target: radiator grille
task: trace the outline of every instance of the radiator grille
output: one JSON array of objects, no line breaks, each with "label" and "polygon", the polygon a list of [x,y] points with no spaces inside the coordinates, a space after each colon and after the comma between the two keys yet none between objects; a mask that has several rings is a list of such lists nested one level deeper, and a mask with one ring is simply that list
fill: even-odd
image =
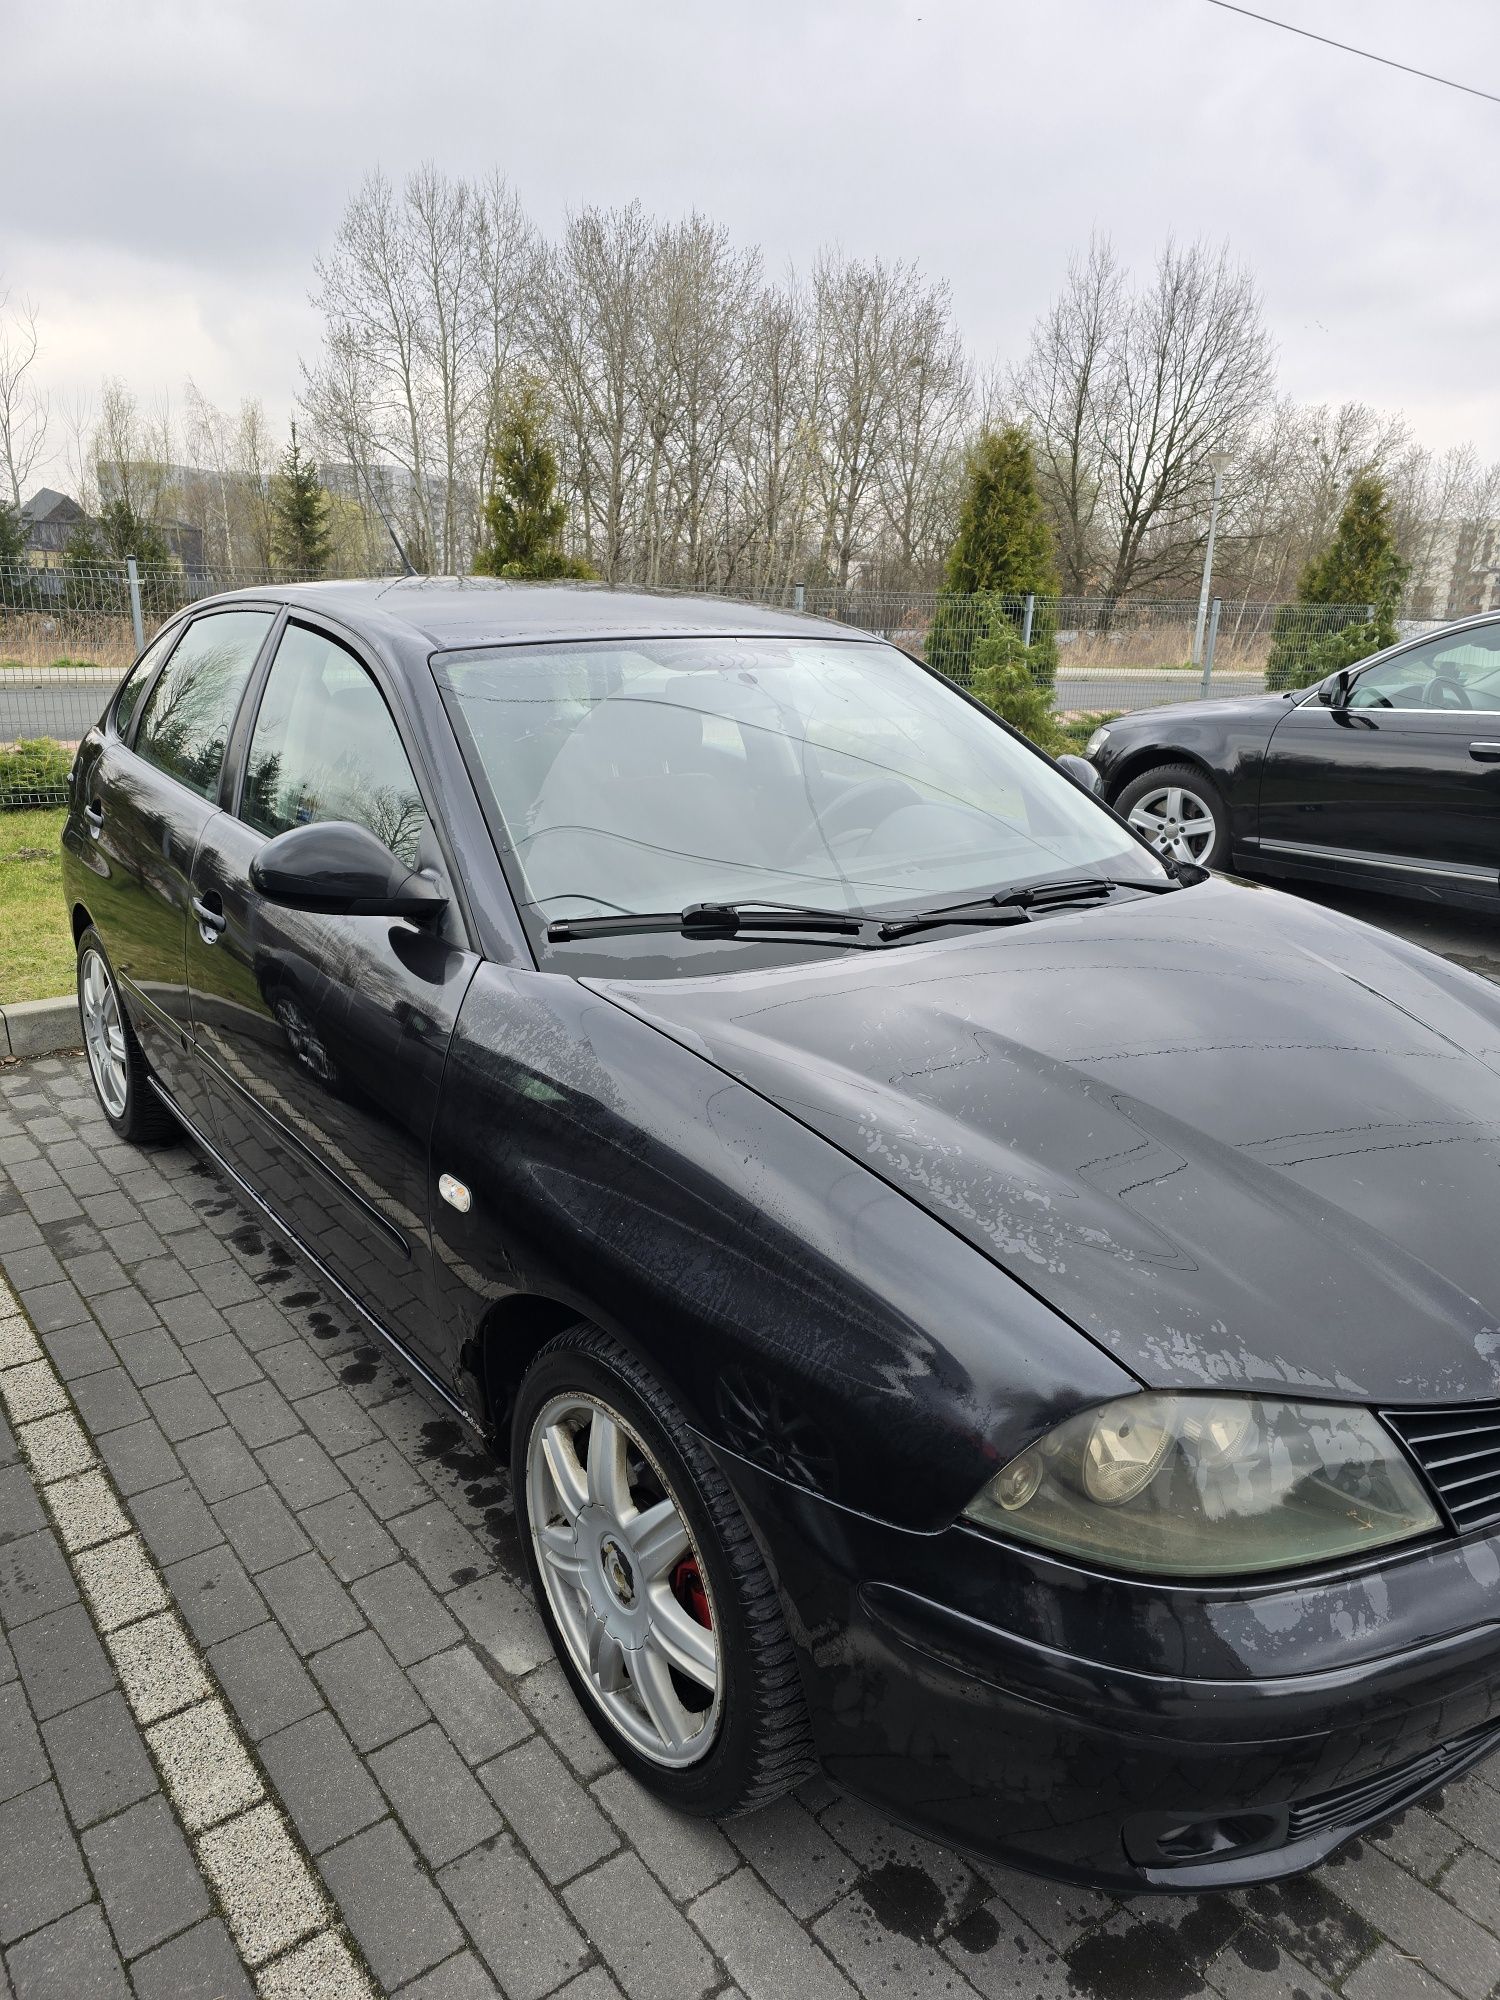
[{"label": "radiator grille", "polygon": [[1500,1403],[1451,1409],[1388,1411],[1381,1413],[1423,1471],[1455,1527],[1462,1531],[1500,1520]]}]

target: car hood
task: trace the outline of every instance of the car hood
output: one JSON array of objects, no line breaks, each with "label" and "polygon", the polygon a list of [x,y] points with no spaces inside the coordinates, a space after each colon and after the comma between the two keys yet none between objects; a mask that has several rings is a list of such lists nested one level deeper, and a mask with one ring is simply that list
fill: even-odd
[{"label": "car hood", "polygon": [[1190,719],[1208,723],[1262,721],[1268,733],[1291,705],[1284,694],[1271,693],[1202,700],[1194,699],[1128,712],[1114,718],[1108,725],[1111,736],[1126,734],[1138,725],[1144,725],[1144,734],[1155,735],[1157,724],[1164,720]]},{"label": "car hood", "polygon": [[1050,915],[1027,926],[745,973],[686,980],[587,982],[797,1117],[953,1228],[1152,1387],[1232,1386],[1384,1402],[1461,1402],[1500,1394],[1500,991],[1480,978],[1362,924],[1255,885],[1216,879],[1175,894]]}]

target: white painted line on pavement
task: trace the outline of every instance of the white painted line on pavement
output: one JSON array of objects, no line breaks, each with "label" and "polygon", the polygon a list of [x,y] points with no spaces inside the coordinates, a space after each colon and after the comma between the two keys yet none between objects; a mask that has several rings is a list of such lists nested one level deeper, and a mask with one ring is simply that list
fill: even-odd
[{"label": "white painted line on pavement", "polygon": [[94,1619],[177,1815],[217,1896],[242,1960],[255,1977],[261,2000],[373,2000],[373,1989],[341,1929],[326,1892],[266,1785],[250,1748],[175,1610],[158,1571],[76,1414],[71,1398],[9,1288],[0,1278],[0,1398]]}]

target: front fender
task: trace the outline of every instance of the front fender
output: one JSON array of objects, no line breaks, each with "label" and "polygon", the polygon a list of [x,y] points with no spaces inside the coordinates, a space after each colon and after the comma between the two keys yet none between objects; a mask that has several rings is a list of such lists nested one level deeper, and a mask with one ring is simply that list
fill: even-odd
[{"label": "front fender", "polygon": [[689,1420],[715,1443],[841,1504],[915,1528],[945,1526],[1007,1458],[1070,1411],[1137,1386],[1122,1368],[933,1217],[753,1091],[608,999],[563,976],[484,965],[471,984],[454,1034],[433,1132],[432,1175],[453,1174],[472,1190],[468,1213],[434,1202],[434,1231],[453,1348],[463,1345],[494,1301],[516,1291],[557,1300],[626,1337],[682,1398]]}]

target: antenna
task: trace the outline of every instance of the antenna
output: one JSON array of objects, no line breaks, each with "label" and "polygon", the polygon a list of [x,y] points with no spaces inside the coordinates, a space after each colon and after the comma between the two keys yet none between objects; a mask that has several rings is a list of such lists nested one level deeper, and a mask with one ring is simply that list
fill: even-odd
[{"label": "antenna", "polygon": [[416,576],[418,572],[408,556],[382,503],[374,488],[367,469],[361,464],[359,470],[363,478],[370,499],[380,516],[407,576]]}]

